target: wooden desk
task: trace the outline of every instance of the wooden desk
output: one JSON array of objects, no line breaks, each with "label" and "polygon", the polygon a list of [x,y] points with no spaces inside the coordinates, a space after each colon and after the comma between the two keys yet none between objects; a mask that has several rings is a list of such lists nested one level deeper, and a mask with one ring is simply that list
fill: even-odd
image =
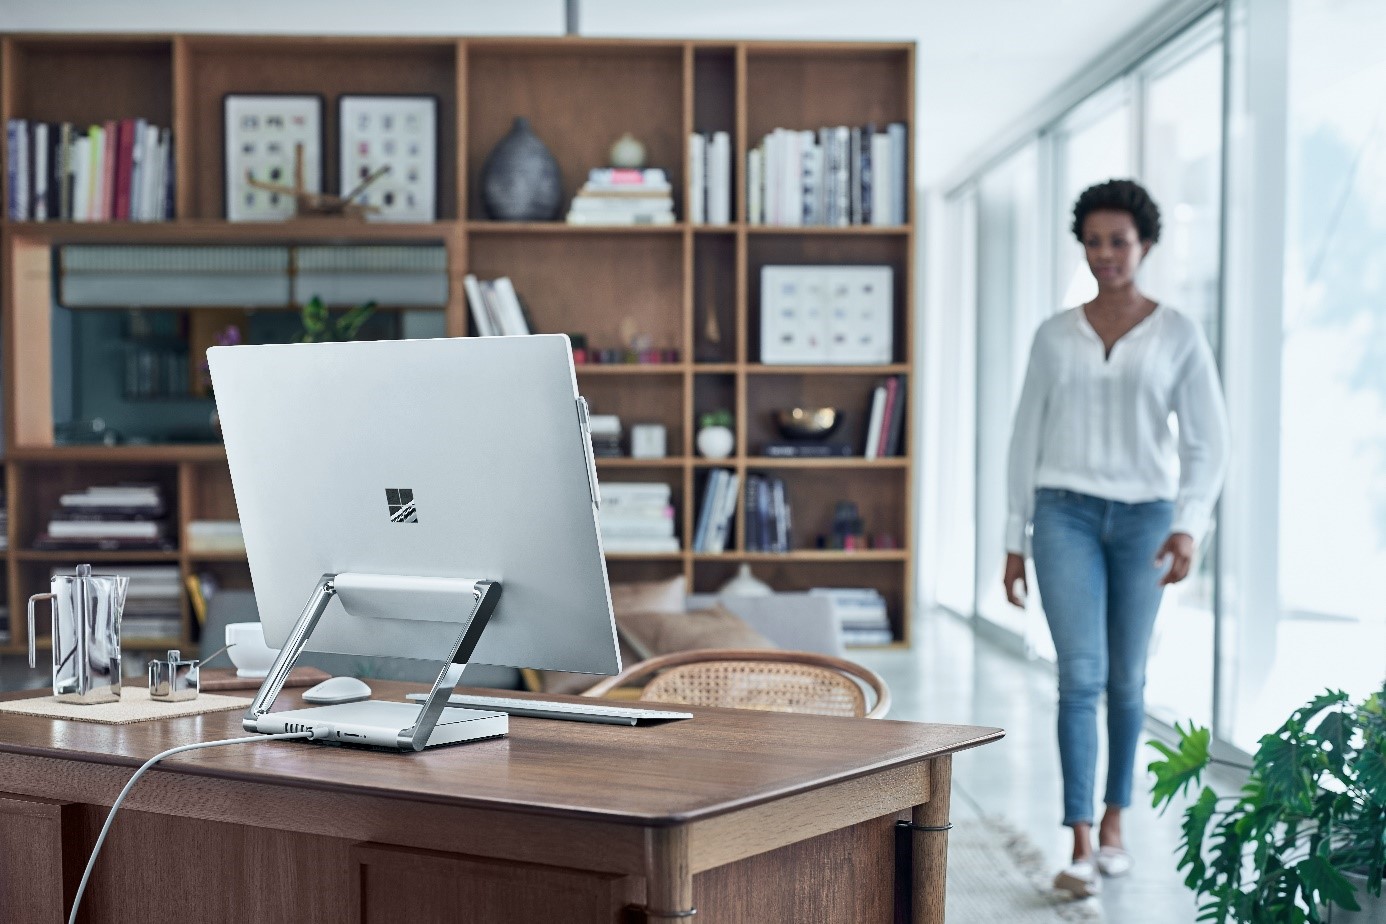
[{"label": "wooden desk", "polygon": [[[230,746],[176,755],[142,778],[117,817],[82,903],[84,921],[315,922],[685,922],[696,907],[699,922],[890,922],[912,902],[914,922],[943,922],[946,834],[901,826],[943,827],[948,820],[951,753],[999,739],[998,729],[699,709],[694,720],[640,728],[512,718],[510,737],[410,754],[383,753],[286,740]],[[119,727],[0,714],[0,915],[25,924],[63,921],[106,811],[136,765],[172,745],[242,736],[240,711]],[[375,681],[376,698],[399,698],[414,685]],[[298,693],[285,693],[275,708],[300,705]],[[897,839],[906,854],[897,893]]]}]

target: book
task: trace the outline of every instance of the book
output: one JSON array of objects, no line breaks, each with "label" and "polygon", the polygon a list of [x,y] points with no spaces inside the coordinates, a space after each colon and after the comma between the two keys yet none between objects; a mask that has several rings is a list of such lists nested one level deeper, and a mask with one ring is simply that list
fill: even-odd
[{"label": "book", "polygon": [[608,541],[604,536],[602,542],[604,551],[610,553],[668,553],[681,551],[677,538],[672,537],[664,538],[648,538],[614,537]]},{"label": "book", "polygon": [[853,446],[845,444],[805,443],[782,442],[766,444],[762,451],[763,456],[778,458],[818,458],[851,457],[858,455]]},{"label": "book", "polygon": [[33,151],[32,218],[38,222],[48,219],[49,169],[49,125],[40,122],[34,125]]},{"label": "book", "polygon": [[54,538],[140,538],[151,539],[159,537],[163,531],[163,523],[151,520],[54,520],[48,524],[48,534]]},{"label": "book", "polygon": [[728,224],[731,220],[731,150],[729,134],[725,130],[712,133],[707,156],[707,223],[717,225]]},{"label": "book", "polygon": [[464,276],[463,283],[475,329],[478,336],[495,336],[498,332],[493,326],[481,291],[479,281],[474,274],[469,273]]},{"label": "book", "polygon": [[855,226],[862,224],[862,194],[861,128],[853,127],[848,130],[848,151],[847,155],[849,184],[848,189],[849,210],[847,224]]},{"label": "book", "polygon": [[631,186],[668,187],[669,181],[666,172],[661,168],[625,168],[609,167],[589,169],[588,183],[597,186],[627,187]]},{"label": "book", "polygon": [[570,211],[575,212],[597,214],[615,214],[668,211],[672,212],[674,205],[672,197],[659,193],[648,196],[591,197],[579,195],[571,202]]},{"label": "book", "polygon": [[868,425],[864,451],[865,458],[870,459],[877,458],[877,453],[883,421],[884,406],[886,399],[886,390],[883,386],[879,385],[873,389],[869,412]]},{"label": "book", "polygon": [[585,225],[670,225],[674,223],[675,216],[671,212],[623,214],[595,214],[575,213],[570,211],[567,216],[568,224]]},{"label": "book", "polygon": [[748,152],[747,175],[747,221],[751,224],[764,224],[763,208],[764,166],[763,162],[764,153],[762,148],[755,148]]},{"label": "book", "polygon": [[879,226],[897,224],[894,216],[892,155],[890,138],[884,132],[871,135],[872,189],[871,224]]},{"label": "book", "polygon": [[880,430],[878,436],[875,457],[880,458],[888,455],[888,441],[890,424],[898,399],[899,384],[895,377],[889,377],[884,384],[886,394],[880,422]]},{"label": "book", "polygon": [[131,184],[133,176],[133,154],[136,124],[134,119],[121,119],[117,124],[115,159],[115,167],[113,219],[127,221],[131,219]]},{"label": "book", "polygon": [[889,139],[892,198],[892,224],[905,224],[908,219],[908,203],[911,192],[908,186],[908,150],[906,125],[901,122],[892,122],[887,127],[887,135]]},{"label": "book", "polygon": [[700,133],[694,131],[689,138],[689,147],[688,220],[694,224],[703,224],[706,220],[706,200],[707,196],[706,175],[706,137]]},{"label": "book", "polygon": [[875,179],[872,156],[873,152],[872,144],[875,133],[874,123],[870,123],[861,129],[857,140],[860,145],[859,161],[860,177],[860,207],[859,224],[867,225],[874,224],[873,211]]},{"label": "book", "polygon": [[530,329],[524,317],[517,294],[511,281],[508,277],[502,276],[492,282],[501,310],[504,332],[509,335],[526,335],[530,333]]},{"label": "book", "polygon": [[717,501],[721,480],[727,474],[721,469],[713,469],[709,474],[705,487],[699,515],[695,528],[693,548],[695,552],[708,551],[709,535],[713,518],[718,507]]},{"label": "book", "polygon": [[901,455],[906,407],[906,381],[904,376],[896,376],[891,379],[895,386],[894,402],[889,404],[889,416],[884,456],[892,457]]},{"label": "book", "polygon": [[718,553],[725,551],[730,535],[731,523],[736,507],[740,479],[737,473],[730,471],[724,471],[722,481],[716,502],[718,507],[714,510],[714,525],[708,551]]}]

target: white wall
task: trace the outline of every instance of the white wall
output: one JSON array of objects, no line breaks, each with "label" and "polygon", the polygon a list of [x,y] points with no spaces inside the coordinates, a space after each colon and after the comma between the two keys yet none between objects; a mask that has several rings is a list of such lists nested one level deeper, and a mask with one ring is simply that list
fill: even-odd
[{"label": "white wall", "polygon": [[215,0],[138,0],[134,3],[111,0],[0,0],[0,31],[163,32],[294,34],[452,35],[562,35],[565,25],[565,0],[399,0],[389,3],[354,0]]}]

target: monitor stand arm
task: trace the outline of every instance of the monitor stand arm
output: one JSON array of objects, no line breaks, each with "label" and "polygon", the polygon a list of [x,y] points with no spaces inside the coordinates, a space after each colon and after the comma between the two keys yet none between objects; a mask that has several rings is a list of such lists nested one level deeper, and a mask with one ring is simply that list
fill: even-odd
[{"label": "monitor stand arm", "polygon": [[[451,580],[446,583],[468,588],[472,599],[471,610],[449,652],[426,700],[421,707],[414,725],[400,730],[398,744],[402,750],[423,750],[433,730],[476,647],[501,595],[501,583],[490,580]],[[389,590],[392,583],[408,591],[409,578],[324,574],[318,581],[308,602],[243,718],[243,728],[256,733],[259,719],[268,712],[281,692],[293,667],[333,597],[343,592],[348,581],[355,590],[366,589],[370,591]],[[438,579],[423,579],[433,582],[432,590],[437,591]],[[385,618],[410,618],[391,614]]]}]

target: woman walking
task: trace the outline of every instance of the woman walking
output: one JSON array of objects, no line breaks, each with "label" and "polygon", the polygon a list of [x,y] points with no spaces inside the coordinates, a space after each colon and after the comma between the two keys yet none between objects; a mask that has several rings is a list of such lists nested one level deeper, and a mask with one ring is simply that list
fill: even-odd
[{"label": "woman walking", "polygon": [[[1058,874],[1054,885],[1082,897],[1100,892],[1100,874],[1118,877],[1131,869],[1121,830],[1121,810],[1130,804],[1135,757],[1144,716],[1143,696],[1148,646],[1164,587],[1181,581],[1190,571],[1198,544],[1207,529],[1226,469],[1228,430],[1224,403],[1210,347],[1194,321],[1138,291],[1137,268],[1161,234],[1159,211],[1145,190],[1131,180],[1114,180],[1086,189],[1075,203],[1072,231],[1082,244],[1099,292],[1091,302],[1048,318],[1035,335],[1011,441],[1004,581],[1009,602],[1024,607],[1027,544],[1058,659],[1058,734],[1064,793],[1064,824],[1074,831],[1072,863]],[[1103,691],[1107,699],[1108,771],[1096,855],[1091,838],[1098,743],[1096,708]]]}]

